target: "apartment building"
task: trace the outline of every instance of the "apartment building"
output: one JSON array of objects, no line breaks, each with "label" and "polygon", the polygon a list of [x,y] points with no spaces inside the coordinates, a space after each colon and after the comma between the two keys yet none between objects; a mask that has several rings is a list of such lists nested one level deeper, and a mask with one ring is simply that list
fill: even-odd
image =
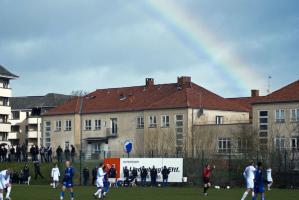
[{"label": "apartment building", "polygon": [[15,75],[10,72],[4,67],[0,65],[0,144],[2,143],[9,144],[9,138],[10,140],[8,133],[9,133],[11,129],[11,125],[8,120],[9,116],[11,112],[10,101],[10,99],[12,95],[12,90],[10,87],[10,81],[19,77]]},{"label": "apartment building", "polygon": [[261,145],[267,147],[266,149],[278,150],[279,151],[289,149],[287,150],[299,151],[299,80],[292,83],[252,103],[253,122],[253,126],[257,133]]},{"label": "apartment building", "polygon": [[11,144],[15,145],[24,143],[30,146],[34,144],[39,146],[41,145],[42,123],[41,115],[48,110],[57,106],[61,104],[70,99],[70,96],[59,94],[50,93],[43,96],[35,96],[13,97],[10,99],[11,107],[11,114],[9,120],[11,124],[11,130],[8,134],[8,139]]},{"label": "apartment building", "polygon": [[193,133],[193,125],[216,124],[249,123],[249,109],[229,99],[223,98],[192,82],[190,77],[178,77],[177,82],[169,84],[155,84],[153,78],[147,78],[145,84],[141,86],[118,88],[99,89],[83,97],[77,97],[59,106],[44,113],[42,118],[43,128],[43,144],[50,145],[55,148],[60,145],[63,149],[73,143],[79,150],[82,143],[84,153],[86,157],[91,157],[100,155],[117,156],[124,154],[123,145],[128,140],[133,143],[133,155],[173,155],[178,154],[191,155],[194,149],[193,138],[195,137]]}]

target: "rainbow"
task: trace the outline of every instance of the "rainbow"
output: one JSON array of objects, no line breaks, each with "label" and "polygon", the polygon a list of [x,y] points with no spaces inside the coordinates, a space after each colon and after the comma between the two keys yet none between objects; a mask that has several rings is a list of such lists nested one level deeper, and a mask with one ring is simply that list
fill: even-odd
[{"label": "rainbow", "polygon": [[229,81],[226,79],[229,79],[230,84],[234,83],[233,87],[238,90],[238,93],[247,94],[249,90],[255,86],[261,87],[263,77],[250,67],[235,56],[236,54],[230,49],[220,42],[220,40],[213,36],[214,34],[208,30],[206,25],[199,19],[192,16],[176,3],[180,1],[155,0],[150,0],[146,1],[142,1],[142,8],[153,17],[157,18],[160,21],[170,30],[174,33],[177,38],[196,55],[204,53],[215,68],[220,73],[218,77],[222,77],[223,81]]}]

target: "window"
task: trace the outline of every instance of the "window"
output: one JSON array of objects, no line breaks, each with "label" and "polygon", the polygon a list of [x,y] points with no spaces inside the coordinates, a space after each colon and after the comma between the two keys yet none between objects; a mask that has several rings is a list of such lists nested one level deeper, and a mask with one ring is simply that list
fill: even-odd
[{"label": "window", "polygon": [[157,125],[156,116],[149,116],[149,127],[152,128],[156,127]]},{"label": "window", "polygon": [[65,123],[65,131],[71,131],[72,129],[72,121],[70,120],[66,120]]},{"label": "window", "polygon": [[216,123],[217,125],[225,123],[224,122],[224,117],[222,116],[216,116]]},{"label": "window", "polygon": [[85,128],[83,128],[87,131],[90,131],[92,127],[92,123],[91,120],[85,120]]},{"label": "window", "polygon": [[268,137],[268,111],[259,111],[259,137]]},{"label": "window", "polygon": [[165,115],[162,115],[161,118],[161,127],[165,128],[169,127],[169,116]]},{"label": "window", "polygon": [[137,128],[139,129],[143,129],[144,127],[144,118],[142,117],[137,117]]},{"label": "window", "polygon": [[275,144],[276,150],[280,151],[285,149],[285,137],[276,137],[275,140]]},{"label": "window", "polygon": [[291,121],[294,122],[298,122],[299,120],[299,109],[292,109],[291,112]]},{"label": "window", "polygon": [[183,115],[175,115],[175,127],[176,141],[176,145],[177,153],[183,153],[181,152],[183,148],[183,127],[184,129]]},{"label": "window", "polygon": [[284,123],[285,121],[285,110],[281,109],[277,109],[275,113],[276,113],[275,116],[277,124],[278,123]]},{"label": "window", "polygon": [[294,150],[299,150],[299,137],[298,136],[296,137],[292,137],[291,142],[291,148]]},{"label": "window", "polygon": [[69,148],[70,144],[70,142],[69,141],[65,141],[65,148]]},{"label": "window", "polygon": [[18,125],[12,125],[11,128],[11,132],[18,132],[16,133],[20,132],[20,126]]},{"label": "window", "polygon": [[61,131],[62,124],[60,120],[56,121],[56,126],[55,131],[57,132]]},{"label": "window", "polygon": [[51,122],[50,121],[46,121],[45,124],[45,131],[47,132],[51,131]]},{"label": "window", "polygon": [[246,152],[246,151],[248,148],[248,140],[243,138],[238,138],[237,141],[237,152],[241,153],[242,152]]},{"label": "window", "polygon": [[111,125],[111,132],[114,136],[115,135],[119,132],[118,131],[117,118],[112,118],[110,119]]},{"label": "window", "polygon": [[218,153],[227,153],[231,151],[231,139],[229,138],[218,138]]},{"label": "window", "polygon": [[95,130],[100,130],[101,128],[101,120],[95,120]]},{"label": "window", "polygon": [[11,117],[12,120],[19,120],[20,118],[20,111],[12,111],[11,114],[12,114]]}]

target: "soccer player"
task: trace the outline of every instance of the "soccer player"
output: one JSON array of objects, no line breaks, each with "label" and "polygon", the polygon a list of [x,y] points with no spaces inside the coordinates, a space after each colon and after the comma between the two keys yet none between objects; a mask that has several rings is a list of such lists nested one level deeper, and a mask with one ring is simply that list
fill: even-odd
[{"label": "soccer player", "polygon": [[208,164],[207,164],[204,169],[203,175],[204,191],[204,195],[206,195],[207,197],[208,193],[207,192],[210,186],[211,186],[210,179],[211,174],[213,169],[215,169],[215,164],[212,169],[211,166]]},{"label": "soccer player", "polygon": [[103,197],[105,197],[109,191],[110,186],[110,182],[109,182],[107,170],[106,165],[105,167],[104,165],[103,170],[105,173],[103,180],[103,192],[102,190]]},{"label": "soccer player", "polygon": [[53,181],[52,185],[54,189],[58,186],[60,174],[60,172],[57,164],[54,164],[54,168],[53,166],[51,173],[51,176],[53,180]]},{"label": "soccer player", "polygon": [[102,163],[100,163],[97,173],[97,178],[96,183],[97,189],[98,189],[96,193],[94,193],[94,196],[96,199],[97,195],[100,200],[102,198],[102,194],[104,186],[104,177],[106,173],[104,172],[103,168],[104,164]]},{"label": "soccer player", "polygon": [[269,192],[271,189],[271,187],[273,183],[272,173],[272,169],[269,167],[267,170],[267,184]]},{"label": "soccer player", "polygon": [[256,170],[254,166],[254,162],[252,160],[249,165],[249,166],[246,167],[243,173],[243,175],[246,181],[246,190],[243,195],[241,199],[242,200],[244,200],[247,196],[250,191],[252,192],[252,197],[254,197],[254,193],[253,188],[254,190],[254,184],[255,172]]},{"label": "soccer player", "polygon": [[3,194],[5,189],[7,190],[6,194],[6,198],[4,199],[10,200],[11,186],[10,179],[10,175],[12,174],[10,169],[6,169],[8,170],[4,170],[0,172],[0,200],[3,200]]},{"label": "soccer player", "polygon": [[256,199],[259,193],[261,194],[261,200],[265,200],[264,193],[265,192],[264,183],[263,170],[262,163],[260,162],[258,162],[258,167],[255,173],[254,186],[254,195],[253,200],[257,200]]},{"label": "soccer player", "polygon": [[70,161],[66,161],[65,163],[66,167],[63,181],[62,191],[60,197],[61,200],[65,199],[64,198],[64,194],[66,189],[69,189],[70,191],[71,200],[74,200],[73,182],[74,172],[74,170]]}]

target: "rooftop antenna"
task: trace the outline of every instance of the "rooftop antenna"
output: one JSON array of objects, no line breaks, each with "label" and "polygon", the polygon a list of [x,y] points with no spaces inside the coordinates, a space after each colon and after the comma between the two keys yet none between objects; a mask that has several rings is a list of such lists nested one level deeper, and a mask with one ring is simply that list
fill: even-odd
[{"label": "rooftop antenna", "polygon": [[270,91],[271,87],[271,81],[272,77],[270,74],[268,77],[268,81],[267,94],[270,94],[271,90]]}]

